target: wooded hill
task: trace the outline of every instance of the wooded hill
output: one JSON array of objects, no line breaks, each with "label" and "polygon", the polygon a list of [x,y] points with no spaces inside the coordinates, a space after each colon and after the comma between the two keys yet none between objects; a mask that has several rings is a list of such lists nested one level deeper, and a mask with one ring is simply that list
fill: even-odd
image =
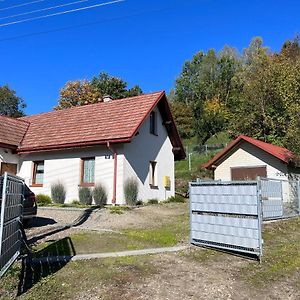
[{"label": "wooded hill", "polygon": [[261,38],[257,37],[252,40],[248,48],[244,49],[242,53],[228,46],[218,53],[213,49],[206,52],[201,51],[195,54],[191,60],[185,62],[181,73],[176,81],[175,88],[171,92],[169,96],[172,102],[172,107],[179,129],[182,138],[198,137],[199,144],[204,144],[211,137],[221,132],[226,132],[233,138],[239,135],[243,134],[275,144],[284,146],[300,154],[300,50],[298,37],[291,41],[286,41],[279,52],[272,52],[269,48],[264,46]]}]

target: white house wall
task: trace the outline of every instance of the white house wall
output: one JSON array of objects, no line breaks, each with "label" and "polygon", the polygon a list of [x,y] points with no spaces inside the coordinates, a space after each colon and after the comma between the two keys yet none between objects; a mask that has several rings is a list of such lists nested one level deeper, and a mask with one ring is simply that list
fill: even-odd
[{"label": "white house wall", "polygon": [[[95,184],[100,183],[106,187],[108,194],[108,203],[111,203],[112,198],[114,163],[113,156],[110,150],[103,146],[90,148],[69,150],[54,152],[36,154],[23,155],[20,160],[20,170],[18,174],[19,176],[24,178],[29,187],[31,185],[33,170],[33,161],[44,160],[44,182],[42,187],[31,187],[34,193],[39,194],[39,193],[51,195],[51,185],[57,182],[61,182],[65,185],[67,193],[66,196],[66,202],[71,202],[74,200],[78,200],[78,190],[80,182],[81,163],[80,159],[86,157],[95,157]],[[118,173],[118,182],[123,180],[123,162],[122,157],[118,157],[117,169]],[[117,198],[122,197],[120,187],[122,184],[119,182],[117,192]],[[109,155],[109,159],[105,158]],[[121,149],[118,148],[117,151]]]},{"label": "white house wall", "polygon": [[266,166],[267,172],[267,177],[277,179],[287,179],[287,171],[288,173],[287,165],[282,162],[278,159],[262,150],[253,145],[249,143],[244,142],[241,144],[226,156],[220,164],[218,164],[214,172],[214,179],[216,180],[231,181],[231,167],[247,167]]},{"label": "white house wall", "polygon": [[[152,199],[164,200],[171,196],[173,196],[175,191],[174,182],[174,156],[172,150],[172,146],[162,119],[157,107],[155,110],[157,117],[157,135],[150,134],[150,118],[148,117],[140,129],[138,135],[134,138],[132,142],[128,144],[124,144],[124,181],[129,178],[133,177],[138,179],[139,185],[139,199],[145,201]],[[150,161],[157,161],[156,168],[157,188],[150,188],[149,181],[150,172],[149,174]],[[171,180],[171,187],[169,191],[165,189],[163,180],[164,176],[169,176]]]}]

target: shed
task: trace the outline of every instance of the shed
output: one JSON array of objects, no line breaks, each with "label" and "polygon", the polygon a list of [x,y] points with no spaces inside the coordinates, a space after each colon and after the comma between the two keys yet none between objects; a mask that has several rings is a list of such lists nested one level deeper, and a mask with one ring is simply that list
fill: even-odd
[{"label": "shed", "polygon": [[247,136],[242,135],[233,141],[224,149],[203,166],[204,168],[213,170],[215,180],[229,181],[232,180],[255,180],[258,176],[278,179],[292,179],[300,175],[300,168],[294,165],[293,158],[295,157],[294,153],[286,148],[264,142]]}]

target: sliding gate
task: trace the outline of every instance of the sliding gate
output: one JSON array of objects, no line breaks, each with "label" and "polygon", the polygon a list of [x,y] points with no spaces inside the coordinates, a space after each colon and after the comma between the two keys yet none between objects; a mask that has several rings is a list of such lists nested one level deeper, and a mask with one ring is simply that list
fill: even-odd
[{"label": "sliding gate", "polygon": [[19,177],[11,176],[6,173],[5,172],[4,176],[0,176],[0,245],[0,277],[4,274],[9,267],[10,267],[20,254],[21,238],[21,234],[19,226],[19,222],[22,212],[23,197],[24,183]]},{"label": "sliding gate", "polygon": [[190,183],[190,220],[191,224],[190,241],[192,244],[217,248],[255,255],[260,259],[262,252],[262,219],[259,182],[254,181],[236,182],[232,182],[211,181],[205,182]]}]

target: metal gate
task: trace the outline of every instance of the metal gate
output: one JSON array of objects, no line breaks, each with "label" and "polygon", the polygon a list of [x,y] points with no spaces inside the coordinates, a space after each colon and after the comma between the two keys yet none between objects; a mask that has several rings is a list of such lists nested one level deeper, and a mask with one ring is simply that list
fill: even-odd
[{"label": "metal gate", "polygon": [[255,181],[233,182],[209,181],[211,182],[204,182],[190,183],[190,221],[191,223],[190,242],[196,245],[207,246],[244,253],[256,255],[260,259],[262,252],[262,211],[261,207],[259,182]]},{"label": "metal gate", "polygon": [[24,181],[17,177],[9,175],[6,173],[0,177],[0,205],[1,209],[0,214],[0,277],[4,274],[9,267],[10,267],[20,254],[21,240],[21,234],[19,224],[20,218],[22,214],[24,185]]}]

